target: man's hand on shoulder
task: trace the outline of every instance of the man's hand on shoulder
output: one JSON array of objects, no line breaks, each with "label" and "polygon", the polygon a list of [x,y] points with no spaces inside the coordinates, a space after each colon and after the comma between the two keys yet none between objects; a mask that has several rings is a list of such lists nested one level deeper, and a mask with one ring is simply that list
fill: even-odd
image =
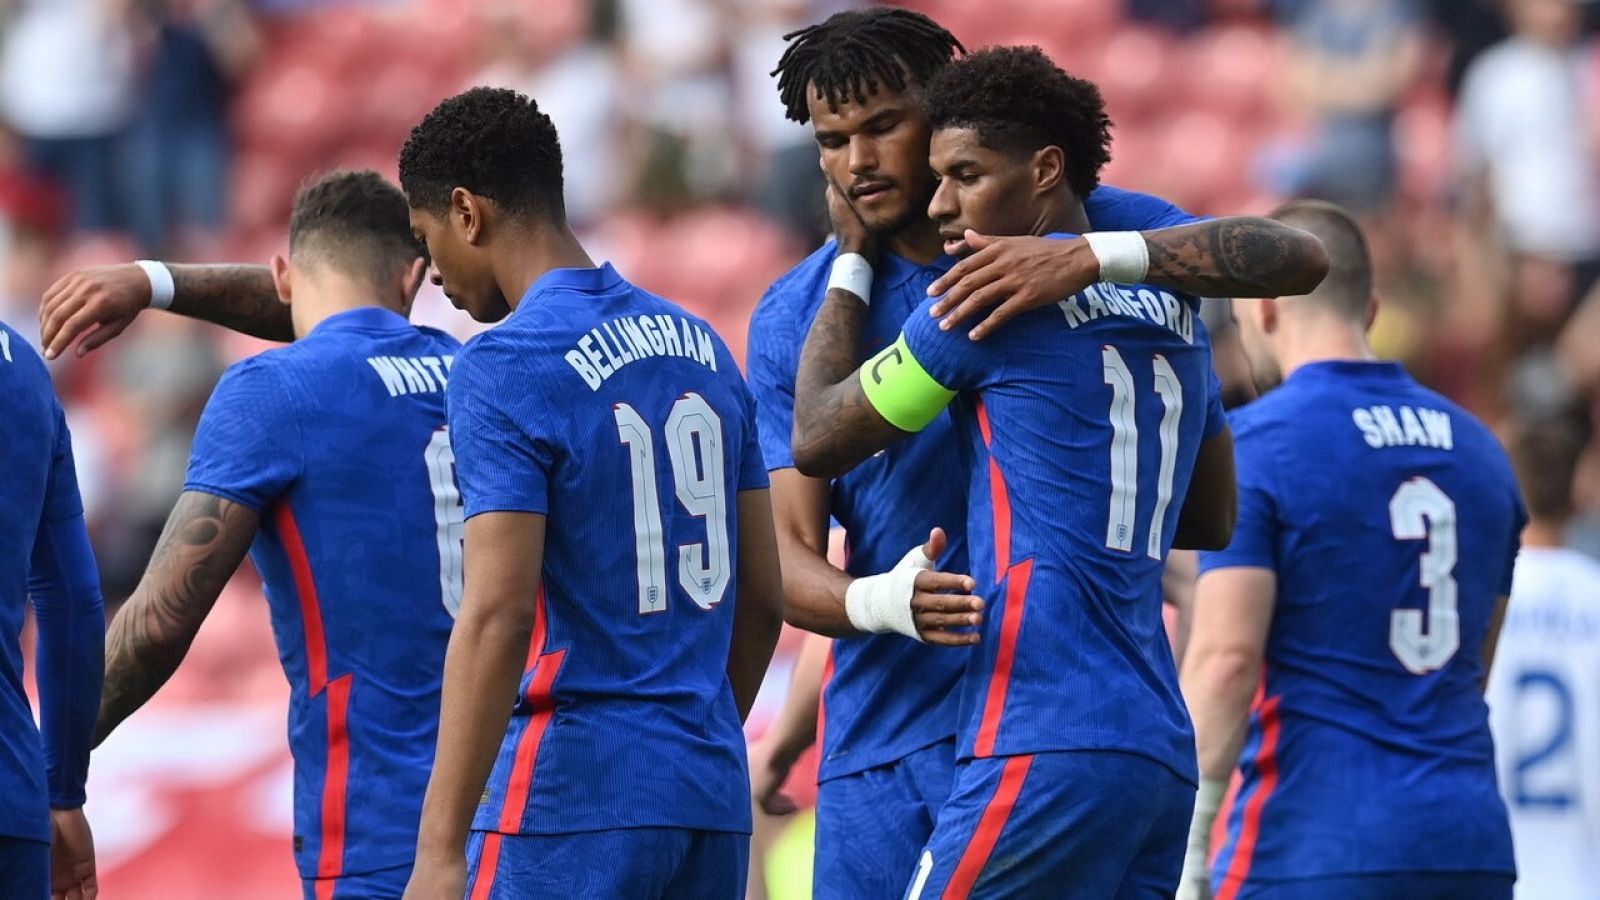
[{"label": "man's hand on shoulder", "polygon": [[987,309],[989,314],[971,328],[970,338],[980,340],[1015,316],[1058,302],[1100,280],[1100,262],[1084,239],[1061,240],[1030,236],[994,237],[967,230],[964,241],[974,251],[928,287],[929,296],[941,298],[930,308],[930,314],[941,319],[940,328],[947,330]]},{"label": "man's hand on shoulder", "polygon": [[119,335],[151,303],[152,288],[149,278],[138,265],[132,263],[84,268],[70,273],[57,280],[45,293],[40,309],[41,337],[46,359],[55,359],[76,343],[76,354],[81,357]]}]

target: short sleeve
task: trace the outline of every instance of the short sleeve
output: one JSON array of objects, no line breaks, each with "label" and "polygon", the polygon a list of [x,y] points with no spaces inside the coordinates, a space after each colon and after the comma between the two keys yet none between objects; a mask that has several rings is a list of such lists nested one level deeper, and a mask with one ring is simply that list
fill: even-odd
[{"label": "short sleeve", "polygon": [[1512,490],[1513,514],[1512,527],[1508,542],[1506,561],[1504,568],[1504,574],[1498,590],[1501,595],[1510,596],[1516,561],[1521,549],[1521,535],[1528,522],[1529,516],[1513,473],[1511,477]]},{"label": "short sleeve", "polygon": [[755,418],[762,457],[769,470],[795,467],[791,445],[795,399],[794,390],[798,361],[797,354],[800,343],[792,310],[778,300],[774,289],[762,300],[751,320],[747,343],[747,363],[749,384],[756,406]]},{"label": "short sleeve", "polygon": [[280,375],[262,358],[253,358],[234,365],[224,374],[208,402],[196,430],[184,490],[204,492],[242,504],[259,513],[289,488],[302,472],[304,439],[295,404]]},{"label": "short sleeve", "polygon": [[1230,544],[1225,550],[1200,552],[1198,570],[1202,573],[1218,569],[1241,567],[1276,568],[1276,548],[1278,533],[1278,519],[1276,494],[1268,478],[1274,469],[1265,454],[1264,441],[1243,434],[1235,446],[1239,501],[1238,516]]},{"label": "short sleeve", "polygon": [[1207,221],[1209,217],[1195,216],[1162,198],[1101,184],[1091,192],[1084,205],[1086,216],[1096,231],[1146,231]]},{"label": "short sleeve", "polygon": [[69,430],[62,410],[58,403],[53,402],[55,423],[55,436],[52,448],[51,466],[41,523],[47,523],[67,520],[82,514],[83,510],[76,474]]},{"label": "short sleeve", "polygon": [[534,430],[550,424],[551,417],[540,409],[539,394],[524,392],[513,395],[504,389],[506,371],[527,367],[528,359],[491,332],[474,339],[456,358],[447,387],[447,413],[457,477],[467,518],[483,513],[507,511],[548,514],[549,486],[554,466],[553,446]]},{"label": "short sleeve", "polygon": [[738,491],[765,489],[769,487],[768,466],[765,460],[760,426],[757,420],[757,402],[748,386],[741,378],[739,387],[746,411],[740,460]]}]

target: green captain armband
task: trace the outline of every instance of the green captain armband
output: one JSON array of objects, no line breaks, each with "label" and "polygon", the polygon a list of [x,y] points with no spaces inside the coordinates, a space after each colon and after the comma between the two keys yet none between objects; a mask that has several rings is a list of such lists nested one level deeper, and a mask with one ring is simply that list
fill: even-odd
[{"label": "green captain armband", "polygon": [[951,401],[956,393],[940,384],[926,371],[912,353],[902,332],[895,343],[866,361],[858,371],[864,394],[874,408],[888,423],[905,432],[918,432],[930,424]]}]

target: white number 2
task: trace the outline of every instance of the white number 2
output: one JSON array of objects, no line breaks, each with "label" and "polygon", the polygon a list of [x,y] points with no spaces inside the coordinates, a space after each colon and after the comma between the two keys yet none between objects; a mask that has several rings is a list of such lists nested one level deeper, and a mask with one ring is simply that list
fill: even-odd
[{"label": "white number 2", "polygon": [[[673,472],[674,494],[685,510],[706,522],[706,542],[678,546],[678,584],[700,608],[711,609],[722,600],[732,576],[728,531],[722,420],[701,395],[688,392],[674,404],[663,431]],[[620,402],[613,407],[620,441],[629,451],[638,582],[638,613],[647,614],[666,610],[667,582],[663,519],[656,479],[655,443],[647,423],[633,407]]]},{"label": "white number 2", "polygon": [[1453,571],[1458,559],[1455,504],[1432,480],[1419,476],[1402,483],[1390,500],[1389,511],[1393,535],[1398,540],[1427,540],[1428,544],[1420,559],[1420,585],[1429,591],[1427,614],[1417,609],[1396,609],[1391,612],[1390,647],[1399,661],[1414,674],[1425,674],[1443,667],[1459,649],[1460,635],[1457,589]]},{"label": "white number 2", "polygon": [[426,447],[424,457],[430,480],[440,564],[439,569],[442,603],[453,619],[458,613],[462,598],[463,571],[462,552],[464,532],[464,509],[454,473],[455,462],[447,429],[436,430]]},{"label": "white number 2", "polygon": [[[1110,459],[1111,495],[1106,540],[1107,547],[1127,552],[1133,550],[1138,488],[1138,430],[1132,373],[1117,348],[1103,344],[1102,351],[1104,380],[1112,389],[1110,412],[1113,435]],[[1157,484],[1157,495],[1145,548],[1148,558],[1162,559],[1162,539],[1166,513],[1172,499],[1180,421],[1183,403],[1182,386],[1174,369],[1164,356],[1155,353],[1152,358],[1155,388],[1163,403],[1163,413],[1159,428],[1160,455]]]}]

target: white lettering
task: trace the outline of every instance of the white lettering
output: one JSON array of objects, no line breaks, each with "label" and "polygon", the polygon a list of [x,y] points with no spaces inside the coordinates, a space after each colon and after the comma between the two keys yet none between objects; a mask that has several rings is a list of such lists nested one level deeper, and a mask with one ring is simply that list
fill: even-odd
[{"label": "white lettering", "polygon": [[695,328],[699,356],[702,363],[708,366],[713,371],[717,371],[717,365],[715,349],[711,336],[705,329]]},{"label": "white lettering", "polygon": [[1401,418],[1408,445],[1428,444],[1428,439],[1421,423],[1412,409],[1408,406],[1401,406]]},{"label": "white lettering", "polygon": [[1442,411],[1423,408],[1419,412],[1424,426],[1428,434],[1430,446],[1449,450],[1453,448],[1453,440],[1451,420],[1448,414]]},{"label": "white lettering", "polygon": [[682,339],[683,355],[698,362],[705,362],[698,354],[698,348],[694,338],[694,330],[688,321],[681,318],[677,320],[682,330]]},{"label": "white lettering", "polygon": [[636,357],[641,358],[652,354],[652,349],[648,341],[643,335],[639,322],[632,318],[617,319],[616,324],[620,332],[633,346]]},{"label": "white lettering", "polygon": [[406,392],[402,377],[390,359],[383,357],[371,357],[366,360],[378,374],[391,397],[398,396]]},{"label": "white lettering", "polygon": [[639,316],[638,321],[638,326],[644,333],[651,347],[656,355],[665,355],[667,351],[666,345],[655,319],[650,316]]},{"label": "white lettering", "polygon": [[1404,434],[1394,413],[1388,406],[1376,406],[1371,409],[1375,419],[1382,433],[1385,443],[1391,446],[1398,445],[1404,442]]},{"label": "white lettering", "polygon": [[578,347],[584,354],[603,380],[610,377],[614,369],[607,365],[594,345],[594,338],[592,332],[579,340]]},{"label": "white lettering", "polygon": [[429,356],[420,358],[420,362],[425,365],[435,378],[442,390],[447,384],[447,378],[445,372],[445,368],[438,357]]},{"label": "white lettering", "polygon": [[1380,448],[1384,446],[1384,438],[1370,411],[1364,408],[1359,408],[1352,411],[1352,418],[1356,426],[1362,431],[1364,440],[1371,448]]},{"label": "white lettering", "polygon": [[409,393],[416,393],[433,389],[425,380],[420,368],[407,358],[401,357],[390,357],[392,362],[403,376]]},{"label": "white lettering", "polygon": [[597,391],[602,383],[602,378],[581,352],[575,349],[566,352],[564,357],[590,388]]},{"label": "white lettering", "polygon": [[659,323],[666,345],[666,352],[680,357],[684,355],[683,347],[674,321],[671,317],[663,314],[656,317]]},{"label": "white lettering", "polygon": [[1089,320],[1089,316],[1084,312],[1076,295],[1058,303],[1065,317],[1070,328],[1076,328]]},{"label": "white lettering", "polygon": [[10,345],[10,336],[8,332],[0,330],[0,355],[3,355],[5,361],[9,363],[13,362]]},{"label": "white lettering", "polygon": [[1164,312],[1162,302],[1153,291],[1142,289],[1137,292],[1147,318],[1153,322],[1164,325],[1172,324]]}]

